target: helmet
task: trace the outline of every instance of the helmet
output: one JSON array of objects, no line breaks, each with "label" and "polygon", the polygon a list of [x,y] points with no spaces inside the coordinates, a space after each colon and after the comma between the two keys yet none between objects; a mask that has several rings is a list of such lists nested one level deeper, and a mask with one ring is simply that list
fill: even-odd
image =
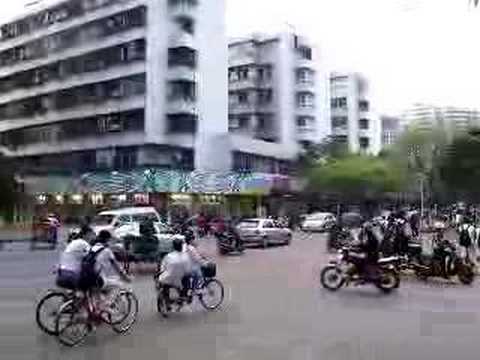
[{"label": "helmet", "polygon": [[181,252],[183,248],[183,240],[180,238],[175,238],[174,240],[173,238],[172,244],[174,251],[176,251]]}]

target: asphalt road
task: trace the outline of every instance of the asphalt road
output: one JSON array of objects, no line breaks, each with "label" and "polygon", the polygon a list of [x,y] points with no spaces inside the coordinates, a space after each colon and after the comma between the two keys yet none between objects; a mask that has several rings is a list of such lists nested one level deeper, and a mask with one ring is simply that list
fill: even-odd
[{"label": "asphalt road", "polygon": [[[464,287],[439,281],[432,284],[424,284],[407,279],[396,294],[387,297],[371,287],[349,288],[333,294],[320,289],[318,276],[321,265],[329,259],[324,253],[324,238],[317,236],[305,238],[296,237],[290,247],[248,250],[244,256],[218,259],[219,276],[228,291],[223,309],[209,314],[197,306],[164,320],[156,313],[153,286],[150,276],[136,276],[134,288],[140,300],[140,317],[132,332],[123,336],[116,335],[107,328],[98,329],[83,346],[73,349],[65,348],[38,330],[34,322],[35,301],[42,292],[53,284],[49,272],[56,260],[57,254],[50,252],[26,252],[22,251],[0,252],[0,358],[10,360],[96,359],[101,360],[133,359],[198,360],[226,359],[279,360],[284,359],[387,360],[422,359],[449,360],[478,359],[480,354],[479,287]],[[206,251],[212,252],[212,244],[207,244]]]}]

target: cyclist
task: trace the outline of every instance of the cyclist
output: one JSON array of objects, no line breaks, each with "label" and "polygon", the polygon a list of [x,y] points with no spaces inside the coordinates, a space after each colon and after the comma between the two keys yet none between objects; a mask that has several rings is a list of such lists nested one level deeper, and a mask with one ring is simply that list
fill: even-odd
[{"label": "cyclist", "polygon": [[188,256],[190,261],[191,279],[192,280],[190,284],[191,289],[195,289],[197,285],[199,280],[201,279],[202,275],[201,267],[209,262],[198,250],[196,242],[194,236],[187,236],[185,239],[185,244],[183,250]]},{"label": "cyclist", "polygon": [[122,282],[130,283],[131,279],[127,273],[123,269],[121,265],[117,261],[112,251],[108,246],[109,241],[112,239],[111,233],[103,229],[96,238],[95,242],[90,251],[95,257],[95,263],[94,268],[95,272],[98,276],[98,282],[97,284],[101,291],[106,297],[105,301],[112,299],[117,291],[124,286]]},{"label": "cyclist", "polygon": [[69,238],[69,242],[60,257],[60,262],[59,264],[56,282],[59,287],[70,289],[77,289],[81,270],[82,261],[86,254],[90,251],[90,244],[82,238],[79,237],[75,239]]},{"label": "cyclist", "polygon": [[166,299],[167,305],[170,308],[171,303],[169,295],[171,286],[182,291],[182,296],[184,296],[185,289],[188,289],[188,278],[191,272],[191,266],[189,257],[187,253],[183,251],[183,239],[175,238],[172,243],[173,247],[173,251],[166,255],[161,264],[160,272],[158,276],[158,284],[162,289],[164,298]]}]

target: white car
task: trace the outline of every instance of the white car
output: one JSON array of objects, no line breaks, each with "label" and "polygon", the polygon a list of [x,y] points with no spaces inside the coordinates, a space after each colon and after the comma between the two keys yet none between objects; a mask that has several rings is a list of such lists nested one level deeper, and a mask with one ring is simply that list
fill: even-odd
[{"label": "white car", "polygon": [[156,210],[152,207],[140,207],[136,208],[132,207],[130,208],[124,208],[100,212],[93,220],[92,225],[91,223],[92,228],[97,235],[104,230],[109,231],[113,237],[122,238],[126,235],[135,234],[139,231],[139,224],[147,220],[152,220],[156,223],[161,223],[160,217]]},{"label": "white car", "polygon": [[173,239],[178,238],[184,240],[184,236],[173,232],[168,225],[162,222],[158,213],[153,207],[141,207],[137,208],[125,208],[114,210],[105,211],[98,214],[94,219],[92,225],[93,230],[97,235],[100,231],[105,230],[109,231],[115,239],[124,239],[127,237],[140,237],[140,224],[147,220],[153,220],[156,231],[156,236],[159,241],[159,252],[164,253],[171,252]]},{"label": "white car", "polygon": [[252,244],[260,245],[266,248],[271,244],[278,244],[289,245],[292,238],[292,234],[291,230],[270,219],[246,219],[248,220],[243,220],[238,224],[236,228],[245,245]]},{"label": "white car", "polygon": [[318,232],[325,231],[331,228],[336,222],[336,217],[331,213],[315,213],[306,216],[304,221],[301,224],[301,230],[307,232]]}]

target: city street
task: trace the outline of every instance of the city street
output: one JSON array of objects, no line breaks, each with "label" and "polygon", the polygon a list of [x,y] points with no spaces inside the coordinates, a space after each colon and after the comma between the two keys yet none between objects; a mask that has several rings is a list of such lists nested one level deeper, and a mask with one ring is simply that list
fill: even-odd
[{"label": "city street", "polygon": [[[319,269],[329,260],[325,252],[325,238],[321,235],[307,236],[297,235],[290,247],[277,247],[266,250],[250,249],[242,256],[217,259],[219,277],[226,287],[226,299],[222,310],[209,314],[196,305],[165,320],[156,313],[153,283],[150,276],[136,276],[134,288],[140,300],[140,317],[129,335],[117,336],[107,328],[98,329],[81,347],[71,349],[63,347],[54,339],[43,334],[37,329],[34,318],[35,301],[42,292],[53,285],[51,271],[57,257],[56,253],[39,251],[34,253],[17,250],[0,252],[0,346],[3,359],[13,360],[96,359],[100,360],[135,359],[201,360],[224,359],[278,360],[283,359],[387,360],[422,359],[478,359],[480,351],[480,290],[478,282],[473,288],[439,282],[424,284],[412,279],[404,281],[400,290],[391,296],[385,296],[372,287],[347,288],[337,293],[329,293],[319,287]],[[211,240],[203,246],[206,252],[214,254],[213,244]]]}]

